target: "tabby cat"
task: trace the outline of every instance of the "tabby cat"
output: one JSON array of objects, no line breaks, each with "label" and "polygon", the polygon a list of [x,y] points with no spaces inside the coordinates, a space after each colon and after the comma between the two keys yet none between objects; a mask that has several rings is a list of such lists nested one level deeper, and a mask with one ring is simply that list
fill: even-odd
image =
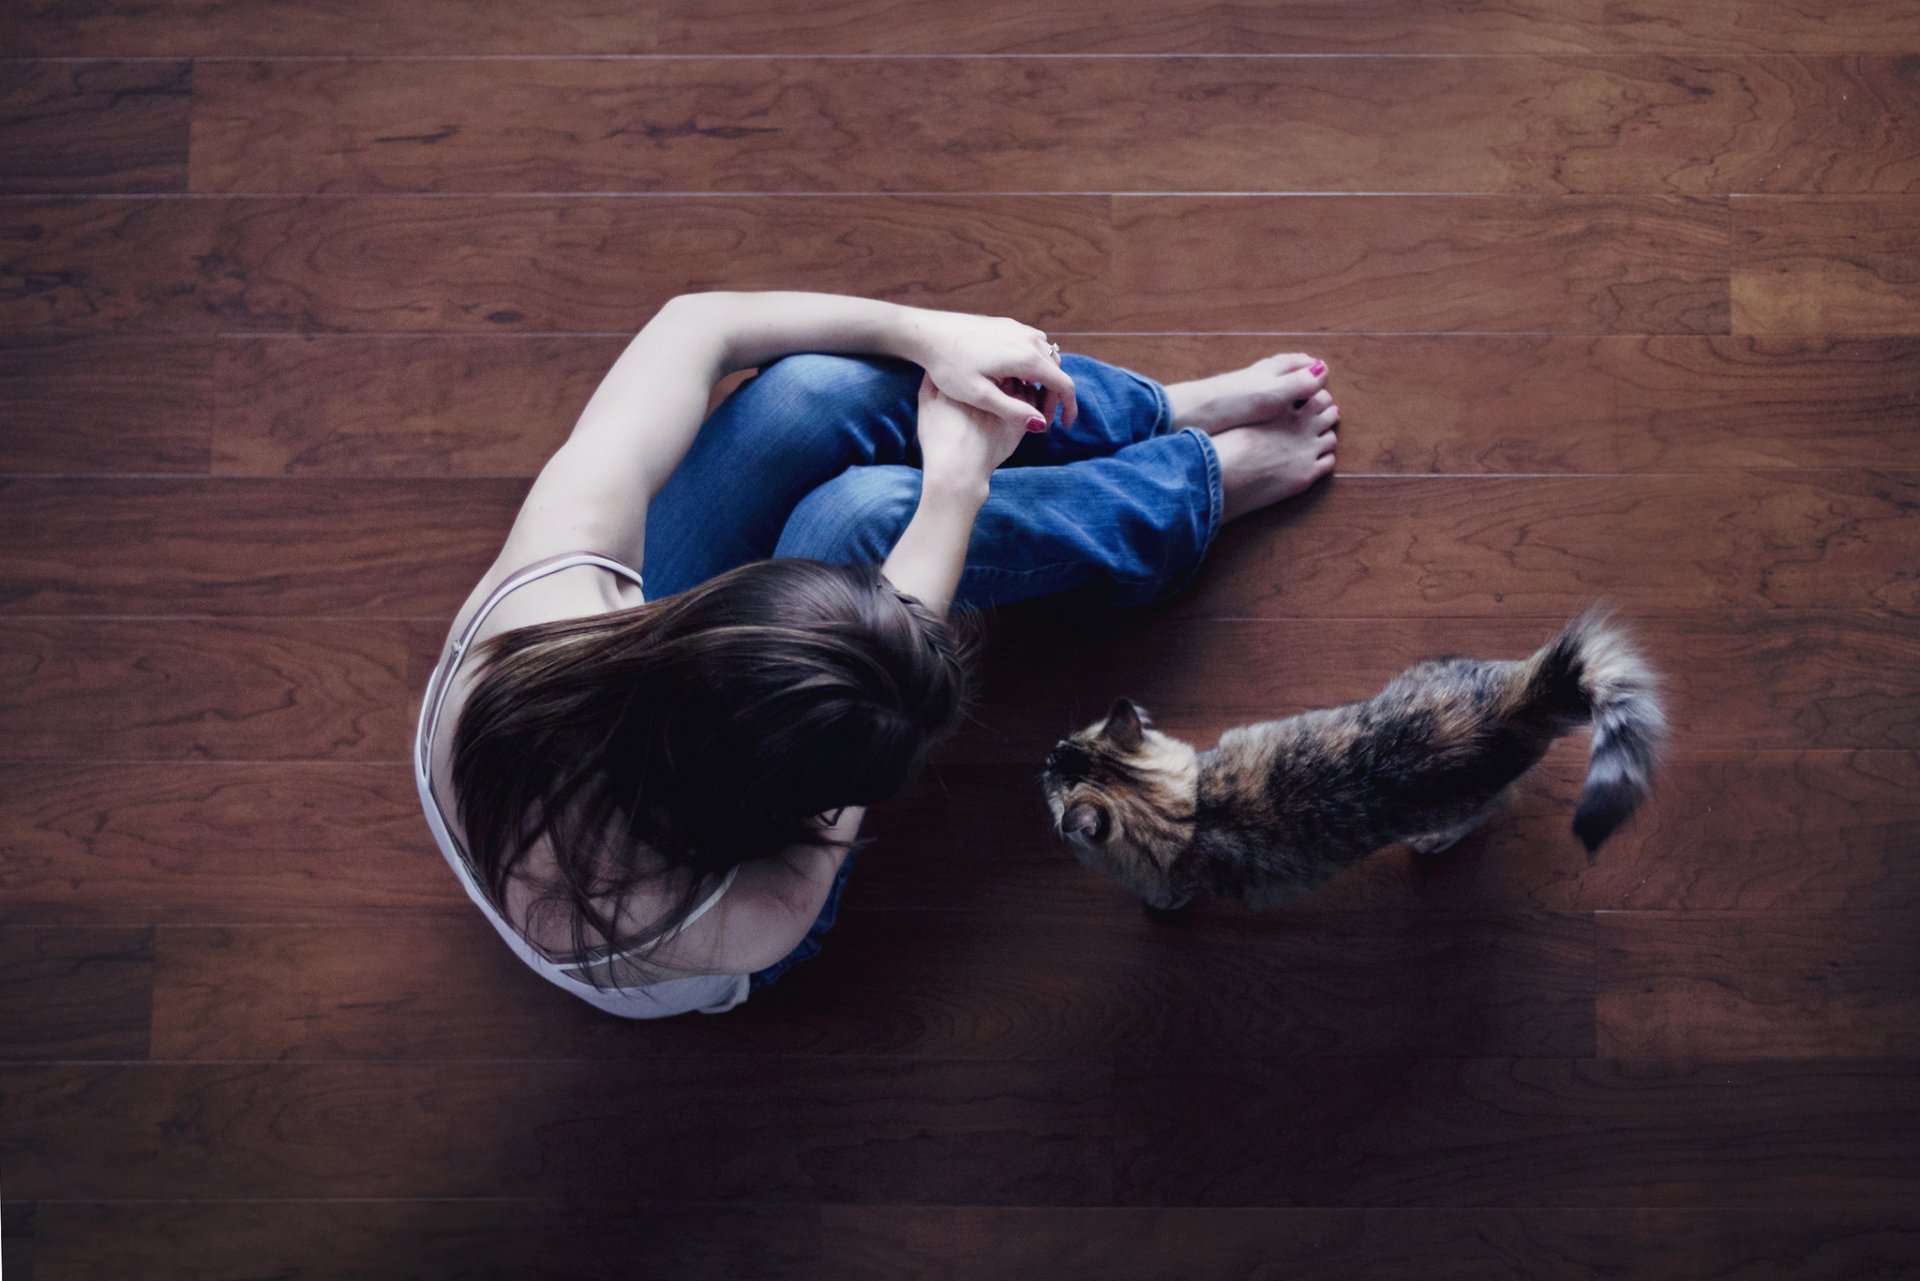
[{"label": "tabby cat", "polygon": [[1619,631],[1589,611],[1526,661],[1431,659],[1410,667],[1370,700],[1232,729],[1207,752],[1153,729],[1140,708],[1122,698],[1103,721],[1061,742],[1050,752],[1042,782],[1056,826],[1086,865],[1112,875],[1154,907],[1171,910],[1201,892],[1272,907],[1312,888],[1386,844],[1404,842],[1421,854],[1442,851],[1486,820],[1508,786],[1540,760],[1553,740],[1587,724],[1593,727],[1590,767],[1572,827],[1590,855],[1643,801],[1666,726],[1653,674]]}]

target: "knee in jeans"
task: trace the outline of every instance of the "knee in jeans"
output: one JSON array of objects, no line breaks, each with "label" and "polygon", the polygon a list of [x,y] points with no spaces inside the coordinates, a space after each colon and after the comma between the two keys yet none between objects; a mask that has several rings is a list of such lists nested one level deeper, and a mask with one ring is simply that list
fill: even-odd
[{"label": "knee in jeans", "polygon": [[902,396],[904,379],[916,377],[919,371],[908,365],[823,353],[800,353],[781,358],[763,369],[753,383],[759,396],[770,398],[770,412],[808,419],[826,418],[870,408]]},{"label": "knee in jeans", "polygon": [[853,467],[811,492],[793,511],[779,541],[775,556],[812,559],[836,563],[879,563],[885,560],[917,507],[920,488],[920,472],[904,465]]}]

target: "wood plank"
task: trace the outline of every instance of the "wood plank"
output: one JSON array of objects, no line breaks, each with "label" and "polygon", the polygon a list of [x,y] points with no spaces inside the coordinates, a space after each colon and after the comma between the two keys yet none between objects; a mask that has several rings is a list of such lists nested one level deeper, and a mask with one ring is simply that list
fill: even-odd
[{"label": "wood plank", "polygon": [[205,473],[209,471],[214,354],[212,343],[197,339],[144,341],[86,336],[49,340],[20,336],[0,339],[0,473],[153,472]]},{"label": "wood plank", "polygon": [[9,800],[0,877],[0,921],[54,923],[368,920],[368,913],[435,910],[466,914],[474,910],[431,842],[409,767],[401,763],[194,761],[97,765],[90,762],[0,765],[0,790]]},{"label": "wood plank", "polygon": [[[711,1058],[606,1062],[264,1064],[0,1067],[0,1145],[13,1199],[443,1198],[556,1197],[620,1207],[642,1199],[812,1204],[826,1201],[1105,1204],[1113,1193],[1107,1132],[1108,1070],[1087,1064]],[[635,1043],[644,1043],[649,1025],[627,1024]]]},{"label": "wood plank", "polygon": [[[1306,497],[1237,522],[1221,534],[1202,573],[1169,609],[1180,617],[1479,615],[1569,615],[1596,596],[1607,596],[1635,617],[1722,611],[1871,608],[1900,614],[1914,610],[1916,581],[1908,565],[1906,516],[1917,484],[1911,472],[1775,471],[1704,476],[1340,477]],[[450,617],[497,551],[526,490],[520,480],[181,479],[25,478],[0,481],[0,534],[17,568],[0,593],[0,612],[18,615],[79,612]]]},{"label": "wood plank", "polygon": [[1920,919],[1912,913],[1834,913],[1778,910],[1755,914],[1612,912],[1598,914],[1603,948],[1597,970],[1596,1006],[1601,1028],[1601,1053],[1613,1057],[1810,1058],[1842,1060],[1915,1055],[1920,1048]]},{"label": "wood plank", "polygon": [[[1066,347],[1170,382],[1212,375],[1300,345],[1329,361],[1343,417],[1340,463],[1344,472],[1680,472],[1797,467],[1919,468],[1920,339],[1837,340],[1706,336],[1429,335],[1375,336],[1072,335],[1055,332]],[[625,339],[510,335],[416,337],[327,335],[301,338],[222,338],[214,355],[213,470],[233,475],[532,476],[557,448]]]},{"label": "wood plank", "polygon": [[464,482],[216,479],[35,479],[0,480],[0,540],[12,549],[12,574],[0,591],[0,612],[21,613],[305,615],[452,616],[497,553],[527,488],[522,480]]},{"label": "wood plank", "polygon": [[1049,6],[998,3],[958,10],[938,0],[841,0],[829,5],[795,3],[714,4],[709,0],[664,0],[612,10],[593,0],[556,0],[536,14],[503,0],[428,0],[399,12],[366,1],[318,8],[293,0],[180,0],[160,12],[132,0],[106,0],[78,14],[52,0],[18,0],[4,50],[37,56],[118,55],[664,54],[1193,52],[1530,51],[1606,47],[1602,0],[1504,0],[1437,12],[1415,0],[1287,0],[1247,8],[1206,0],[1072,0]]},{"label": "wood plank", "polygon": [[1569,615],[1596,597],[1606,597],[1634,617],[1713,611],[1854,609],[1911,612],[1919,585],[1908,557],[1917,479],[1914,473],[1775,471],[1744,475],[1581,477],[1337,477],[1305,498],[1248,517],[1228,527],[1216,541],[1209,565],[1172,608],[1183,616],[1486,614],[1517,612]]},{"label": "wood plank", "polygon": [[1650,48],[1706,50],[1745,49],[1788,52],[1920,52],[1920,15],[1903,0],[1865,0],[1844,4],[1811,4],[1803,0],[1698,0],[1683,6],[1661,4],[1653,0],[1605,0],[1605,29],[1610,40]]},{"label": "wood plank", "polygon": [[1776,1206],[1911,1210],[1920,1176],[1910,1156],[1920,1136],[1920,1066],[1912,1061],[1706,1062],[1539,1060],[1295,1059],[1121,1064],[1117,1067],[1114,1133],[1118,1204],[1422,1206]]},{"label": "wood plank", "polygon": [[673,294],[705,288],[807,288],[959,310],[1019,314],[1036,324],[1107,315],[1105,202],[1097,197],[817,197],[589,197],[500,201],[484,197],[210,201],[219,220],[214,261],[233,264],[233,277],[209,285],[224,327],[251,330],[634,332]]},{"label": "wood plank", "polygon": [[626,345],[626,338],[487,335],[451,337],[327,337],[222,340],[214,362],[213,471],[232,475],[533,476],[565,439],[588,399]]},{"label": "wood plank", "polygon": [[4,654],[7,692],[0,702],[0,752],[12,760],[91,761],[132,758],[403,760],[413,726],[407,719],[406,648],[400,624],[329,620],[35,619],[0,624],[0,654]]},{"label": "wood plank", "polygon": [[153,971],[153,931],[149,928],[33,928],[0,928],[0,1060],[144,1059],[148,1055]]},{"label": "wood plank", "polygon": [[0,329],[132,327],[150,330],[556,332],[631,333],[673,294],[703,288],[808,288],[960,310],[1019,314],[1036,324],[1108,316],[1105,200],[1092,197],[582,197],[501,201],[484,198],[0,200],[0,277],[17,283],[0,297]]},{"label": "wood plank", "polygon": [[731,1053],[1013,1060],[1092,1059],[1113,1055],[1352,1054],[1400,1051],[1525,1056],[1590,1054],[1593,1048],[1590,917],[1331,913],[1209,920],[1193,929],[1161,927],[1130,910],[1103,919],[1032,912],[1008,918],[974,912],[865,912],[850,909],[823,955],[723,1019],[677,1019],[652,1027],[640,1047],[625,1026],[549,987],[517,960],[482,922],[388,920],[374,926],[163,928],[154,1009],[156,1057],[171,1059],[327,1059],[702,1056]]},{"label": "wood plank", "polygon": [[1920,203],[1896,198],[1783,198],[1743,197],[1733,201],[1732,288],[1734,332],[1756,334],[1822,333],[1831,335],[1920,333],[1920,227]]},{"label": "wood plank", "polygon": [[70,62],[14,61],[0,64],[0,194],[124,192],[174,192],[187,190],[189,109],[193,83],[191,63],[171,60],[136,62]]},{"label": "wood plank", "polygon": [[1773,1208],[1754,1210],[1671,1208],[1645,1209],[1033,1208],[831,1206],[823,1210],[822,1255],[845,1281],[871,1281],[909,1275],[924,1281],[1023,1281],[1037,1277],[1101,1277],[1113,1281],[1142,1281],[1177,1276],[1186,1281],[1227,1281],[1284,1276],[1293,1281],[1395,1281],[1587,1281],[1595,1275],[1637,1281],[1846,1281],[1887,1269],[1920,1266],[1920,1217],[1909,1209]]},{"label": "wood plank", "polygon": [[192,189],[205,192],[608,191],[1332,191],[1677,193],[1914,191],[1920,171],[1902,161],[1920,142],[1900,109],[1911,91],[1897,58],[1501,58],[1149,58],[722,60],[231,61],[202,63],[195,82]]},{"label": "wood plank", "polygon": [[209,202],[145,197],[49,199],[2,197],[0,209],[0,331],[15,332],[65,328],[93,330],[140,329],[203,333],[216,327],[203,296],[202,278],[229,265],[213,260]]},{"label": "wood plank", "polygon": [[16,1281],[33,1281],[35,1257],[37,1212],[39,1207],[34,1202],[11,1198],[0,1206],[0,1266]]},{"label": "wood plank", "polygon": [[466,1281],[560,1281],[581,1276],[818,1279],[819,1211],[811,1207],[622,1206],[618,1213],[556,1201],[486,1199],[473,1201],[421,1201],[122,1203],[52,1203],[38,1207],[34,1227],[46,1274],[70,1281],[121,1281],[136,1274],[147,1281],[236,1281],[270,1275],[280,1281],[414,1281],[422,1277],[459,1277]]},{"label": "wood plank", "polygon": [[1270,331],[1403,330],[1683,333],[1728,333],[1727,205],[1723,199],[1661,197],[1397,196],[1237,196],[1113,196],[1113,312],[1103,329],[1188,329],[1203,315],[1209,328]]}]

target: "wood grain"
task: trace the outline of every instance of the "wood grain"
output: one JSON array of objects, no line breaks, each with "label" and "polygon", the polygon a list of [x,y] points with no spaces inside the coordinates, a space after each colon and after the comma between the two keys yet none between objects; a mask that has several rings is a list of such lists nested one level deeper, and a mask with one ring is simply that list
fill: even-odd
[{"label": "wood grain", "polygon": [[8,333],[55,328],[205,332],[216,327],[202,296],[201,276],[224,266],[211,260],[211,205],[204,201],[144,198],[39,199],[0,197],[0,330]]},{"label": "wood grain", "polygon": [[144,1059],[148,1052],[152,989],[153,931],[146,927],[61,929],[0,927],[0,1060]]},{"label": "wood grain", "polygon": [[1610,1205],[1769,1206],[1911,1209],[1918,1175],[1909,1155],[1920,1128],[1920,1068],[1908,1061],[1725,1062],[1574,1060],[1394,1060],[1374,1059],[1122,1063],[1117,1069],[1114,1133],[1118,1204],[1241,1205],[1606,1206]]},{"label": "wood grain", "polygon": [[368,913],[440,909],[464,915],[474,911],[431,841],[409,767],[402,763],[209,761],[96,764],[85,762],[0,765],[0,790],[10,801],[0,836],[0,920],[74,923],[365,920]]},{"label": "wood grain", "polygon": [[423,1277],[458,1277],[471,1281],[560,1281],[588,1274],[629,1278],[711,1275],[818,1281],[819,1211],[812,1207],[621,1206],[617,1214],[555,1200],[487,1199],[470,1201],[419,1201],[127,1203],[51,1203],[37,1207],[34,1228],[43,1241],[44,1274],[79,1281],[121,1281],[135,1273],[148,1281],[231,1281],[268,1274],[283,1281],[411,1281]]},{"label": "wood grain", "polygon": [[1916,475],[1903,472],[1776,472],[1689,477],[1339,477],[1304,500],[1256,514],[1227,528],[1214,545],[1211,562],[1174,607],[1185,616],[1347,615],[1548,613],[1567,615],[1600,596],[1634,616],[1771,609],[1912,611],[1918,583],[1898,549],[1910,543]]},{"label": "wood grain", "polygon": [[519,331],[632,333],[675,293],[708,288],[812,288],[960,310],[1016,313],[1041,324],[1108,316],[1105,202],[1099,198],[962,196],[602,198],[490,201],[483,198],[253,199],[0,201],[0,330],[55,326],[176,331]]},{"label": "wood grain", "polygon": [[1912,66],[1897,59],[1182,58],[878,59],[587,61],[564,60],[213,62],[199,67],[194,96],[192,189],[205,192],[584,191],[1334,191],[1541,192],[1913,191],[1920,178],[1912,159],[1915,126],[1900,110],[1913,93]]},{"label": "wood grain", "polygon": [[1683,6],[1662,5],[1649,0],[1606,0],[1604,16],[1607,37],[1624,45],[1701,50],[1746,49],[1773,51],[1840,52],[1855,51],[1920,51],[1920,17],[1903,0],[1868,0],[1851,4],[1825,4],[1807,0],[1703,0]]},{"label": "wood grain", "polygon": [[0,339],[0,473],[168,472],[203,473],[209,471],[214,349],[208,340],[127,340],[89,336],[49,340],[22,336]]},{"label": "wood grain", "polygon": [[185,758],[403,760],[413,727],[407,718],[406,645],[397,624],[318,620],[42,619],[0,623],[5,691],[0,697],[0,759],[49,761]]},{"label": "wood grain", "polygon": [[1654,1209],[1024,1208],[833,1206],[823,1210],[822,1254],[846,1281],[870,1281],[908,1275],[927,1281],[1018,1281],[1050,1275],[1140,1281],[1177,1276],[1190,1281],[1227,1281],[1284,1276],[1295,1281],[1344,1281],[1356,1277],[1434,1281],[1583,1281],[1602,1275],[1630,1281],[1801,1281],[1840,1281],[1920,1263],[1920,1222],[1910,1210],[1797,1209],[1789,1216],[1777,1210]]},{"label": "wood grain", "polygon": [[233,475],[533,476],[564,440],[596,387],[627,343],[623,338],[488,336],[465,337],[342,337],[222,341],[212,366],[217,409],[212,415],[213,471]]},{"label": "wood grain", "polygon": [[1920,203],[1892,198],[1802,199],[1748,197],[1732,202],[1732,291],[1734,332],[1754,334],[1913,334],[1920,328]]},{"label": "wood grain", "polygon": [[0,194],[183,191],[187,189],[189,111],[193,80],[191,63],[171,60],[135,62],[8,62],[0,66]]},{"label": "wood grain", "polygon": [[524,481],[353,481],[278,482],[241,479],[62,479],[0,480],[0,537],[12,550],[11,574],[0,592],[0,611],[15,613],[218,614],[296,616],[356,614],[382,616],[452,615],[495,556],[527,488]]},{"label": "wood grain", "polygon": [[[1920,435],[1909,429],[1920,408],[1920,341],[1680,336],[1368,336],[1074,335],[1055,333],[1067,347],[1168,382],[1206,377],[1300,345],[1328,361],[1343,420],[1340,459],[1343,472],[1665,473],[1746,469],[1920,466]],[[625,342],[617,338],[504,335],[422,337],[323,335],[300,338],[223,338],[213,355],[213,470],[234,475],[533,476],[562,439]],[[75,355],[76,379],[91,357]]]},{"label": "wood grain", "polygon": [[664,0],[612,10],[592,0],[558,0],[537,14],[502,0],[430,0],[399,13],[366,0],[319,9],[290,0],[185,0],[160,13],[130,0],[110,0],[76,15],[50,0],[21,0],[4,49],[34,56],[188,54],[192,55],[857,53],[1274,52],[1581,50],[1607,44],[1602,0],[1507,0],[1437,14],[1417,0],[1284,0],[1250,9],[1206,0],[1126,0],[1125,4],[1079,0],[1044,7],[998,2],[959,11],[937,0],[841,0],[828,4]]},{"label": "wood grain", "polygon": [[1711,198],[1463,196],[1236,197],[1122,196],[1113,197],[1113,313],[1105,329],[1188,329],[1202,315],[1208,328],[1264,331],[1403,330],[1688,333],[1728,333],[1726,203]]},{"label": "wood grain", "polygon": [[[1107,1130],[1110,1077],[1105,1065],[715,1058],[697,1061],[73,1066],[0,1066],[0,1149],[13,1199],[439,1198],[560,1197],[620,1207],[638,1200],[1028,1204],[1105,1204],[1113,1193]],[[639,1041],[647,1036],[645,1023],[623,1025]]]},{"label": "wood grain", "polygon": [[163,1059],[325,1059],[697,1056],[734,1053],[1014,1060],[1096,1059],[1114,1055],[1325,1054],[1409,1051],[1525,1056],[1592,1052],[1590,918],[1347,914],[1209,921],[1195,929],[1158,927],[1133,910],[1102,921],[1031,912],[1009,917],[973,912],[862,912],[850,906],[826,953],[726,1019],[678,1020],[650,1030],[644,1042],[538,979],[479,920],[328,927],[164,928],[158,938],[154,1054]]},{"label": "wood grain", "polygon": [[633,332],[674,293],[711,288],[816,288],[951,309],[1021,314],[1037,325],[1107,314],[1105,203],[1095,198],[901,196],[813,198],[716,197],[528,199],[503,203],[482,198],[218,201],[213,261],[231,265],[231,274],[208,285],[223,327],[248,330]]},{"label": "wood grain", "polygon": [[1911,913],[1822,913],[1781,909],[1761,914],[1603,912],[1596,917],[1603,945],[1597,971],[1596,1005],[1602,1053],[1614,1057],[1826,1059],[1913,1058],[1920,1042],[1920,920]]}]

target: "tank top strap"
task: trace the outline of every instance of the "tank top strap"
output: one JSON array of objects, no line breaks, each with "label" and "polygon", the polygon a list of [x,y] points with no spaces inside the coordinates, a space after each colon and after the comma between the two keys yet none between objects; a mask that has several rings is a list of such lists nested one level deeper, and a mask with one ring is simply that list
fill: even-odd
[{"label": "tank top strap", "polygon": [[479,630],[495,607],[512,591],[557,572],[583,565],[590,565],[605,569],[631,581],[644,592],[644,580],[639,572],[614,559],[595,552],[577,551],[554,555],[531,563],[508,576],[486,597],[455,642],[445,661],[437,666],[433,680],[424,697],[428,710],[418,750],[422,760],[430,760],[432,743],[437,731],[441,711],[454,674]]}]

